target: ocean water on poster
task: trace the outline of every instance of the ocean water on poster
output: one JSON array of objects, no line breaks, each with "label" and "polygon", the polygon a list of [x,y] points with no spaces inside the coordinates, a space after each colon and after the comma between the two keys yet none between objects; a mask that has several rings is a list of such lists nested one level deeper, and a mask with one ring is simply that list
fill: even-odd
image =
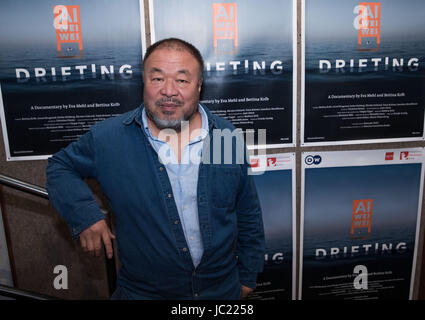
[{"label": "ocean water on poster", "polygon": [[[419,78],[423,79],[425,72],[425,41],[411,41],[407,40],[389,41],[383,41],[380,46],[378,51],[358,51],[357,42],[355,39],[333,41],[329,40],[322,41],[314,40],[309,41],[307,36],[305,50],[305,77],[307,82],[345,82],[360,81],[368,79],[410,79]],[[332,65],[331,69],[319,69],[319,60],[328,60]],[[339,69],[335,68],[335,60],[345,60],[345,67]],[[409,69],[408,61],[413,58],[418,59],[418,68],[412,65]],[[392,66],[394,58],[399,62],[403,59],[404,67]],[[367,63],[367,67],[359,67],[359,59],[368,59]],[[382,60],[376,68],[371,58],[381,58]],[[385,66],[385,57],[389,57],[389,65]],[[350,68],[350,59],[354,59],[354,67]]]},{"label": "ocean water on poster", "polygon": [[[10,92],[29,93],[52,92],[63,93],[67,92],[89,94],[90,89],[102,90],[118,90],[123,89],[128,90],[134,87],[136,89],[141,87],[141,47],[115,47],[98,45],[91,46],[84,50],[81,57],[60,58],[55,46],[50,46],[36,51],[19,47],[10,47],[0,52],[0,80],[3,90]],[[35,77],[34,68],[43,68],[47,71],[45,77]],[[31,74],[27,79],[22,71],[18,79],[16,68],[24,68]],[[113,67],[114,74],[102,74],[100,69],[103,64],[109,72],[111,64]],[[61,75],[61,67],[71,67],[67,76]],[[124,68],[121,75],[118,70],[124,65],[131,65],[131,74],[126,73],[130,68]],[[87,66],[82,75],[74,66]],[[56,69],[56,76],[52,76],[51,67]],[[96,66],[96,72],[92,73],[92,63]]]},{"label": "ocean water on poster", "polygon": [[[334,266],[346,263],[350,260],[350,263],[373,261],[382,257],[389,257],[399,255],[412,257],[414,251],[416,226],[412,225],[411,227],[375,228],[373,229],[369,238],[365,239],[350,239],[350,230],[329,231],[328,233],[314,233],[304,235],[303,248],[303,257],[304,265],[312,267],[316,265],[327,265]],[[336,255],[330,255],[331,248],[338,248],[340,253]],[[325,258],[322,252],[316,256],[316,249],[325,249],[327,253]],[[352,246],[358,247],[357,253],[351,253]],[[388,248],[393,248],[390,250],[382,250],[383,244]],[[372,245],[366,252],[364,245]],[[399,243],[404,243],[397,251],[396,248]],[[344,253],[344,247],[347,247],[347,253]],[[378,244],[378,250],[376,250],[376,244]]]},{"label": "ocean water on poster", "polygon": [[[293,62],[292,47],[291,42],[283,43],[262,40],[258,42],[250,42],[239,46],[237,52],[230,54],[215,54],[213,51],[209,51],[204,54],[204,58],[206,66],[204,73],[206,83],[216,83],[225,82],[229,84],[237,83],[250,82],[277,81],[276,80],[292,81]],[[217,70],[216,63],[224,63],[225,71]],[[228,62],[235,61],[239,62],[235,67]],[[210,67],[210,71],[207,70],[207,63]]]}]

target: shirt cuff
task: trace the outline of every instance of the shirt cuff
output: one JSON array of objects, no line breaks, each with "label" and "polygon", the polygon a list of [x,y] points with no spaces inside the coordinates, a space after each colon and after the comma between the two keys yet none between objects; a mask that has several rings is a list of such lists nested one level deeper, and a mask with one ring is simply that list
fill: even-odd
[{"label": "shirt cuff", "polygon": [[239,274],[240,282],[241,284],[247,287],[254,289],[256,288],[257,273],[241,273]]},{"label": "shirt cuff", "polygon": [[73,239],[78,240],[79,238],[79,234],[100,220],[105,219],[105,215],[101,212],[97,204],[93,204],[83,208],[77,209],[78,213],[77,213],[80,217],[84,216],[84,220],[77,224],[70,224],[69,226],[71,230],[71,234]]}]

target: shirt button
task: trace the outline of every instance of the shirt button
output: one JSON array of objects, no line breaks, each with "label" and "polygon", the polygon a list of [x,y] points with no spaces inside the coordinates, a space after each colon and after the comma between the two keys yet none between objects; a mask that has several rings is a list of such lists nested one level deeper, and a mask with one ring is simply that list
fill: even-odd
[{"label": "shirt button", "polygon": [[194,237],[192,236],[191,235],[190,240],[194,240]]},{"label": "shirt button", "polygon": [[177,220],[175,220],[174,223],[176,225],[180,222]]},{"label": "shirt button", "polygon": [[172,194],[168,194],[168,198],[172,198]]},{"label": "shirt button", "polygon": [[198,293],[195,293],[194,296],[197,297],[198,297]]},{"label": "shirt button", "polygon": [[163,167],[160,167],[159,170],[162,171],[163,171]]},{"label": "shirt button", "polygon": [[185,247],[181,250],[183,250],[183,252],[187,252],[187,248]]}]

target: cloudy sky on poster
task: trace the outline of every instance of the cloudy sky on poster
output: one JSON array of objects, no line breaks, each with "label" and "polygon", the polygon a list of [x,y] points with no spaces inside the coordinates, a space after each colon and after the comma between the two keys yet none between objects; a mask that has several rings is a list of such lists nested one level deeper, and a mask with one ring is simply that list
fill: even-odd
[{"label": "cloudy sky on poster", "polygon": [[[351,36],[355,38],[358,32],[353,25],[354,20],[357,15],[353,9],[363,1],[353,0],[306,0],[306,42],[310,39],[321,40],[342,40]],[[382,0],[381,3],[381,39],[404,40],[418,40],[418,37],[423,40],[425,36],[425,21],[423,14],[425,7],[425,2],[422,0],[410,0],[406,1],[394,0]]]},{"label": "cloudy sky on poster", "polygon": [[262,42],[266,39],[275,39],[275,41],[280,42],[284,39],[292,41],[292,0],[239,1],[235,0],[230,1],[226,0],[222,1],[206,0],[207,1],[191,0],[187,0],[183,1],[179,0],[163,0],[161,1],[154,1],[154,10],[155,16],[161,17],[161,21],[167,21],[167,23],[161,23],[155,24],[155,31],[158,37],[161,35],[170,35],[170,30],[178,30],[179,36],[192,42],[199,48],[202,53],[212,49],[212,31],[213,27],[212,6],[213,3],[237,3],[238,40],[241,46],[247,43],[258,41]]},{"label": "cloudy sky on poster", "polygon": [[412,226],[416,225],[421,172],[421,164],[381,165],[306,169],[305,176],[305,201],[304,214],[305,232],[309,234],[317,232],[324,233],[337,230],[349,234],[351,224],[353,205],[353,200],[373,199],[372,231],[381,228],[395,227],[399,228]]},{"label": "cloudy sky on poster", "polygon": [[53,25],[54,19],[53,7],[57,5],[80,5],[81,25],[83,36],[84,45],[89,48],[91,44],[101,45],[107,47],[114,45],[138,45],[133,42],[135,36],[140,38],[139,0],[122,0],[118,1],[110,0],[83,1],[67,0],[60,1],[52,0],[39,0],[35,1],[17,0],[2,0],[0,14],[0,43],[6,43],[11,46],[32,48],[37,45],[44,46],[51,46],[55,51],[56,41],[55,29]]}]

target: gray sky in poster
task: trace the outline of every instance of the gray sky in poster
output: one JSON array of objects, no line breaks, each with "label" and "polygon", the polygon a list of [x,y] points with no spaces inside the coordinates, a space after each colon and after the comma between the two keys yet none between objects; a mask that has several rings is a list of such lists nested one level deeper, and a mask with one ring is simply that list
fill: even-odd
[{"label": "gray sky in poster", "polygon": [[56,45],[56,39],[55,30],[53,24],[54,19],[53,8],[56,5],[80,5],[81,25],[83,36],[83,44],[101,45],[106,47],[111,44],[118,45],[138,46],[134,43],[135,36],[140,38],[140,31],[139,8],[138,0],[101,0],[79,1],[63,0],[59,1],[53,0],[39,0],[35,1],[17,0],[2,0],[0,3],[0,43],[9,47],[23,47],[32,48],[37,45]]},{"label": "gray sky in poster", "polygon": [[[306,0],[306,40],[339,40],[356,37],[358,30],[354,29],[353,22],[357,14],[354,13],[354,8],[362,1],[356,0]],[[381,39],[402,40],[421,41],[425,40],[425,21],[424,17],[425,7],[425,1],[421,0],[408,0],[404,1],[396,0],[382,0],[377,2],[381,2]]]},{"label": "gray sky in poster", "polygon": [[181,37],[197,46],[202,53],[212,49],[212,32],[213,28],[212,17],[212,3],[237,3],[238,32],[238,39],[241,46],[247,43],[254,42],[282,42],[282,39],[287,39],[290,44],[292,40],[292,0],[284,0],[240,1],[234,0],[230,1],[226,0],[222,1],[204,0],[154,0],[155,32],[158,40],[167,37],[174,36]]},{"label": "gray sky in poster", "polygon": [[348,235],[351,227],[353,200],[373,199],[372,228],[381,228],[415,226],[417,217],[421,170],[421,164],[402,164],[400,165],[388,165],[318,168],[305,170],[305,192],[304,225],[306,232],[324,232],[346,230]]}]

